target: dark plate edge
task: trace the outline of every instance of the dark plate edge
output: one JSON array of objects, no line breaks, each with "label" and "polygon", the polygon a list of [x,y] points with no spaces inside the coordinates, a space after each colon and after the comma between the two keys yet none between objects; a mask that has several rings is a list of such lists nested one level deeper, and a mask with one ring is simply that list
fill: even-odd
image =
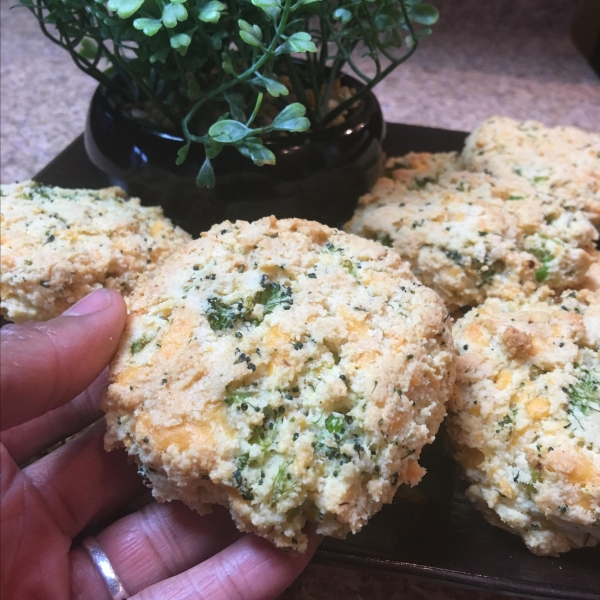
[{"label": "dark plate edge", "polygon": [[475,590],[527,597],[536,600],[554,599],[559,600],[600,600],[600,594],[580,590],[553,588],[549,588],[545,586],[485,576],[474,575],[462,572],[390,560],[356,555],[326,550],[318,550],[313,560],[317,563],[335,565],[343,567],[356,566],[375,571],[381,570],[398,573],[416,579],[458,586]]},{"label": "dark plate edge", "polygon": [[36,174],[31,177],[31,179],[37,181],[39,179],[43,182],[45,176],[53,171],[57,167],[54,165],[59,165],[64,159],[64,155],[70,153],[78,146],[83,143],[83,134],[81,134],[76,137],[66,146],[48,163],[41,168]]}]

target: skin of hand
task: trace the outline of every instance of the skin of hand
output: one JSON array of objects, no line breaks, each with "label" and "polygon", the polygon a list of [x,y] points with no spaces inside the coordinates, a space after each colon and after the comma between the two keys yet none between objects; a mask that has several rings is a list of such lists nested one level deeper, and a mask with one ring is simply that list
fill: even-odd
[{"label": "skin of hand", "polygon": [[[93,292],[58,318],[47,322],[5,326],[1,329],[0,464],[1,519],[0,538],[2,556],[0,594],[4,600],[45,599],[110,600],[108,588],[87,552],[72,541],[96,523],[108,521],[147,490],[123,450],[106,453],[103,448],[104,424],[98,402],[107,384],[107,365],[116,348],[126,319],[126,305],[118,293],[103,289]],[[238,533],[226,511],[218,506],[212,514],[201,516],[177,502],[162,504],[151,502],[145,508],[114,521],[95,536],[131,598],[138,600],[265,600],[277,597],[301,572],[318,546],[317,537],[313,534],[306,555],[287,554],[257,536]],[[77,436],[42,458],[23,468],[18,467],[47,447],[78,432]]]}]

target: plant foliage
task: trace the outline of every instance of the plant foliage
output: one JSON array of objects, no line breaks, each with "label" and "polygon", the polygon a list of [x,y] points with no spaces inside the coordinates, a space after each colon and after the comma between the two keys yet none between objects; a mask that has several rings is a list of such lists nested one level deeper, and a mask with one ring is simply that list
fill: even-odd
[{"label": "plant foliage", "polygon": [[[35,14],[46,36],[69,51],[77,66],[100,82],[125,102],[135,104],[150,102],[170,122],[181,129],[186,142],[179,152],[177,163],[185,162],[191,143],[204,144],[206,159],[198,175],[199,186],[214,187],[214,173],[211,162],[226,145],[233,146],[259,166],[275,163],[275,155],[263,144],[264,136],[273,131],[299,132],[323,128],[350,108],[414,52],[421,38],[426,35],[439,16],[435,7],[415,0],[203,0],[18,0]],[[346,67],[363,83],[361,88],[352,90],[352,96],[332,107],[331,96],[340,74]],[[259,126],[254,123],[267,94],[276,114],[269,123]],[[293,101],[286,99],[293,91]]]}]

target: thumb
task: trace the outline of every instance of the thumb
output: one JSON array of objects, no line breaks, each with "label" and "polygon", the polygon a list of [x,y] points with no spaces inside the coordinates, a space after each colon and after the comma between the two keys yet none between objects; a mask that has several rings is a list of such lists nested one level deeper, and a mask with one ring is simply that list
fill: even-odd
[{"label": "thumb", "polygon": [[71,400],[89,386],[108,363],[117,346],[126,318],[126,306],[119,293],[105,289],[99,289],[90,294],[67,310],[62,316],[44,323],[30,323],[22,325],[7,325],[0,330],[0,371],[1,377],[0,414],[2,430],[10,428],[39,416]]}]

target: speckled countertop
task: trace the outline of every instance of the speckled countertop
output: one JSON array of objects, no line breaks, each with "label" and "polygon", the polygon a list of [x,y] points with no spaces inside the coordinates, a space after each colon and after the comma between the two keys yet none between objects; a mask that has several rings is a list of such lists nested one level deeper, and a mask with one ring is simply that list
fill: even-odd
[{"label": "speckled countertop", "polygon": [[[470,130],[481,120],[494,114],[503,114],[520,119],[535,118],[549,125],[573,125],[600,132],[600,81],[575,48],[568,34],[575,4],[574,0],[487,0],[433,0],[443,15],[432,37],[427,39],[414,57],[378,86],[376,91],[387,119],[391,121],[463,130]],[[0,129],[1,177],[3,182],[21,180],[32,176],[82,131],[88,103],[96,84],[78,71],[63,51],[43,37],[34,18],[24,9],[9,10],[15,0],[0,0],[1,16],[1,125]],[[420,582],[387,573],[376,574],[313,564],[280,599],[289,600],[494,600],[497,595]]]}]

